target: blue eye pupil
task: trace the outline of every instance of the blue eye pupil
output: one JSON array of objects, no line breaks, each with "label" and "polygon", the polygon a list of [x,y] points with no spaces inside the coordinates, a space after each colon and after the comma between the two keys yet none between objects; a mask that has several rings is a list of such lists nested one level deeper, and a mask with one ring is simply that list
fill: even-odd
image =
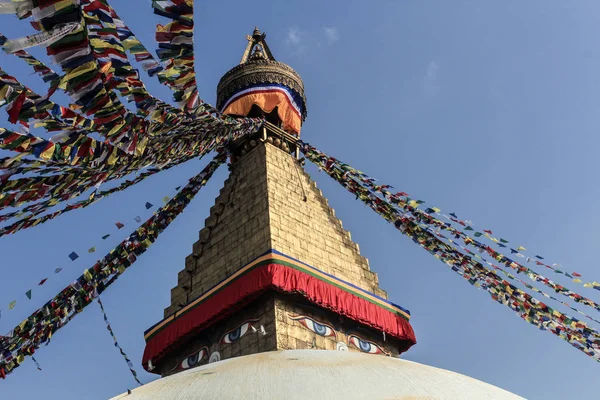
[{"label": "blue eye pupil", "polygon": [[315,321],[313,321],[313,323],[314,329],[316,333],[322,336],[325,336],[327,332],[326,328],[324,325],[320,324]]},{"label": "blue eye pupil", "polygon": [[232,342],[236,341],[240,338],[241,332],[241,327],[238,327],[238,328],[228,334],[229,341]]},{"label": "blue eye pupil", "polygon": [[358,339],[359,344],[360,348],[361,351],[366,352],[370,352],[371,348],[371,344],[362,340]]},{"label": "blue eye pupil", "polygon": [[198,363],[199,359],[199,353],[196,353],[196,354],[189,357],[188,356],[187,362],[190,368],[194,366]]}]

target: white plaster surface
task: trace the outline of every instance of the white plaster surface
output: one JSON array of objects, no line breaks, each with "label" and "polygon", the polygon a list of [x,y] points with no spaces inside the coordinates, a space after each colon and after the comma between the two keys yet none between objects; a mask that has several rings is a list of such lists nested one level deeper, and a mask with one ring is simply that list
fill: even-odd
[{"label": "white plaster surface", "polygon": [[514,400],[522,398],[494,386],[457,373],[404,360],[377,355],[352,352],[317,350],[284,350],[233,358],[199,367],[155,381],[116,397],[112,400],[162,400],[270,399],[303,400],[307,399],[386,400],[451,400],[460,399],[489,400]]}]

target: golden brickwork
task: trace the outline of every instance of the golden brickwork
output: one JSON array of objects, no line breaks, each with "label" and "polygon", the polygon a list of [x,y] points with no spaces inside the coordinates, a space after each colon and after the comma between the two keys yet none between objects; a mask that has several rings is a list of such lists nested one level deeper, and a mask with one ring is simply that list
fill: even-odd
[{"label": "golden brickwork", "polygon": [[190,256],[186,257],[186,268],[178,274],[178,286],[172,289],[171,304],[165,311],[165,318],[260,255],[272,248],[387,299],[387,294],[379,288],[377,275],[370,270],[367,259],[361,256],[358,245],[351,240],[350,233],[345,230],[319,189],[291,155],[268,143],[261,143],[233,165],[231,173],[213,206]]},{"label": "golden brickwork", "polygon": [[[165,317],[176,313],[179,309],[269,250],[274,249],[385,298],[387,294],[378,287],[377,275],[370,271],[367,259],[361,256],[358,245],[353,242],[322,194],[294,157],[271,144],[259,142],[252,150],[232,165],[230,175],[213,206],[191,254],[186,259],[185,269],[178,274],[178,286],[172,289],[170,306],[165,309]],[[398,343],[394,340],[386,340],[382,333],[314,305],[298,296],[270,292],[235,311],[233,315],[181,340],[160,363],[158,372],[164,376],[209,363],[211,354],[218,354],[223,359],[267,351],[290,349],[310,349],[359,351],[398,356]],[[227,343],[228,332],[240,333],[231,343]]]}]

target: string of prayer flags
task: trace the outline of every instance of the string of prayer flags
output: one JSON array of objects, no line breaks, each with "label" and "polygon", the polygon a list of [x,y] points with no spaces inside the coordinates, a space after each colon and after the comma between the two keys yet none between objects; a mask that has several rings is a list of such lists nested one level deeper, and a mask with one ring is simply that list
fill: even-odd
[{"label": "string of prayer flags", "polygon": [[[33,67],[34,71],[39,74],[43,81],[47,83],[50,82],[57,82],[60,77],[57,73],[33,56],[27,52],[23,50],[11,53],[14,55],[23,60],[28,64]],[[4,45],[8,39],[7,37],[0,33],[0,45]],[[50,97],[51,93],[50,94],[45,97]]]},{"label": "string of prayer flags", "polygon": [[[161,160],[155,160],[158,166],[137,176],[133,181],[129,180],[117,187],[102,192],[98,192],[91,198],[86,199],[39,218],[35,217],[62,201],[74,198],[100,183],[121,177],[130,173],[129,167],[137,165],[145,165],[150,160],[139,159],[130,164],[124,164],[112,173],[106,172],[86,173],[79,170],[65,174],[54,175],[50,178],[31,177],[14,180],[6,180],[0,189],[0,208],[11,206],[15,207],[30,201],[47,197],[51,198],[38,204],[26,207],[21,211],[0,215],[0,222],[15,217],[22,217],[21,219],[0,229],[0,236],[38,225],[75,209],[86,207],[115,192],[122,191],[156,173],[170,168],[195,157],[201,157],[219,145],[229,140],[236,140],[254,130],[232,130],[226,136],[208,135],[202,140],[196,140],[194,146],[187,150],[183,151],[180,157],[173,157],[168,150],[159,152],[165,157],[171,156],[168,162],[161,164]],[[188,144],[180,143],[179,149],[184,150]],[[10,193],[3,194],[2,191],[9,189]],[[0,139],[3,137],[0,129]],[[0,140],[0,148],[3,146]]]},{"label": "string of prayer flags", "polygon": [[3,47],[4,51],[8,53],[12,53],[36,46],[41,45],[49,45],[61,39],[76,29],[81,27],[79,23],[75,22],[68,23],[57,25],[51,30],[46,32],[42,32],[37,34],[31,35],[16,39],[9,39],[4,42]]},{"label": "string of prayer flags", "polygon": [[84,9],[93,15],[96,9],[102,12],[97,14],[100,20],[105,24],[114,24],[123,48],[135,57],[135,60],[141,64],[143,69],[148,72],[149,76],[153,76],[163,69],[162,65],[157,61],[119,17],[114,9],[104,0],[96,0],[92,1],[86,0],[90,7],[84,5]]},{"label": "string of prayer flags", "polygon": [[129,369],[137,383],[142,386],[142,384],[138,378],[137,373],[134,368],[133,364],[121,347],[118,342],[113,330],[108,320],[108,318],[100,297],[97,297],[96,299],[100,307],[107,329],[109,333],[113,339],[115,347],[117,347],[124,358],[125,359]]},{"label": "string of prayer flags", "polygon": [[214,159],[198,174],[189,180],[187,185],[165,205],[158,210],[136,230],[76,280],[12,330],[12,335],[0,337],[0,376],[5,377],[14,371],[28,356],[32,356],[39,347],[48,342],[53,335],[64,326],[110,286],[156,241],[158,237],[185,208],[198,192],[206,184],[217,168],[227,160],[227,155],[224,149],[219,149]]},{"label": "string of prayer flags", "polygon": [[[359,182],[380,195],[393,205],[411,213],[422,222],[435,225],[439,229],[448,231],[457,238],[462,238],[467,245],[476,247],[478,251],[484,252],[500,263],[520,273],[526,274],[533,280],[551,288],[555,291],[576,301],[600,311],[600,304],[565,287],[553,281],[542,274],[521,264],[516,258],[521,258],[527,263],[533,260],[520,252],[519,247],[523,252],[524,247],[519,245],[517,249],[510,248],[510,257],[475,239],[483,236],[495,242],[501,241],[492,237],[493,232],[487,229],[482,232],[474,232],[473,237],[469,236],[466,222],[457,220],[451,216],[441,215],[461,226],[456,228],[450,223],[446,223],[436,219],[434,215],[439,213],[439,208],[429,207],[422,210],[418,207],[425,202],[412,200],[403,192],[394,194],[387,190],[393,188],[389,185],[378,185],[376,180],[353,168],[333,158],[327,162],[337,163],[346,171],[356,175]],[[558,264],[548,265],[536,260],[534,265],[543,266],[569,278],[575,283],[583,283],[578,279],[573,279],[573,275],[561,270]],[[600,291],[600,284],[596,285],[592,282],[588,282],[582,285],[588,288],[593,288]]]},{"label": "string of prayer flags", "polygon": [[[146,116],[149,116],[152,121],[163,124],[168,120],[178,119],[181,115],[180,111],[157,99],[149,94],[137,71],[130,65],[126,53],[126,47],[131,46],[142,52],[138,54],[149,68],[156,72],[163,68],[148,52],[144,53],[141,49],[145,49],[133,34],[118,17],[116,13],[105,0],[83,0],[82,5],[92,48],[101,70],[105,70],[112,75],[110,79],[119,91],[121,96],[133,100],[139,112]],[[147,64],[153,60],[152,66]]]},{"label": "string of prayer flags", "polygon": [[[485,229],[480,232],[474,230],[472,221],[460,220],[456,213],[442,214],[440,209],[433,207],[428,207],[423,211],[427,214],[436,214],[440,215],[452,223],[462,226],[456,228],[456,233],[467,240],[484,237],[502,249],[508,249],[513,256],[524,259],[527,264],[533,262],[538,266],[543,266],[551,270],[556,273],[571,279],[575,283],[583,283],[584,287],[594,288],[598,287],[600,291],[600,285],[596,286],[591,282],[584,283],[579,279],[573,279],[573,277],[579,278],[582,276],[576,272],[570,273],[560,270],[557,263],[551,265],[532,259],[544,260],[544,257],[536,254],[532,258],[522,253],[528,251],[524,246],[520,245],[515,248],[511,248],[506,245],[510,243],[507,239],[493,237],[493,231],[489,229]],[[421,201],[417,203],[410,199],[406,193],[403,193],[404,201],[414,208],[417,208],[425,202]],[[385,195],[392,196],[390,193],[386,194],[384,189],[381,193]],[[474,232],[471,234],[466,232]]]},{"label": "string of prayer flags", "polygon": [[156,53],[158,57],[164,64],[164,70],[157,73],[159,82],[168,85],[174,92],[174,99],[183,109],[192,110],[198,105],[199,99],[196,82],[194,65],[195,61],[193,46],[194,42],[193,37],[194,28],[193,13],[193,0],[152,0],[152,6],[155,14],[171,19],[173,21],[165,25],[157,25],[156,32],[156,41],[160,44]]},{"label": "string of prayer flags", "polygon": [[511,309],[526,321],[543,330],[547,330],[596,360],[600,362],[600,333],[575,317],[570,317],[552,308],[500,277],[493,269],[489,269],[475,258],[470,251],[461,252],[452,242],[444,243],[439,236],[439,230],[448,225],[421,226],[423,222],[431,221],[432,217],[420,210],[416,213],[414,208],[398,196],[382,193],[383,186],[374,184],[375,180],[361,172],[323,153],[306,143],[299,141],[300,148],[306,158],[315,164],[359,199],[419,245],[445,264],[453,271],[464,278],[472,285],[487,291],[493,299]]},{"label": "string of prayer flags", "polygon": [[[98,249],[94,246],[93,246],[86,251],[90,254],[95,253]],[[140,216],[136,216],[134,219],[137,223],[141,223],[142,222],[142,218]],[[49,278],[44,278],[38,285],[38,286],[42,286],[48,279]],[[105,235],[101,238],[104,240],[110,236],[110,234],[106,235]],[[57,268],[54,273],[59,273],[62,269],[61,268]],[[178,191],[181,187],[182,186],[178,186],[174,191]],[[72,254],[74,258],[78,254],[74,252]],[[124,226],[126,225],[124,224],[118,223]],[[31,290],[30,289],[29,294],[31,294]]]}]

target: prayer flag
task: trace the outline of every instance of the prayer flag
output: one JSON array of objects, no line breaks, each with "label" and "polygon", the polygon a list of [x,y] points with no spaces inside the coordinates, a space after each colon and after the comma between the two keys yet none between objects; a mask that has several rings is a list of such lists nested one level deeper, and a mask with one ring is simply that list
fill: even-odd
[{"label": "prayer flag", "polygon": [[115,224],[118,229],[122,229],[125,225],[120,222],[116,222]]},{"label": "prayer flag", "polygon": [[153,207],[153,205],[151,203],[147,202],[146,201],[145,208],[148,209],[149,209]]},{"label": "prayer flag", "polygon": [[38,285],[41,286],[46,282],[48,278],[44,278],[44,279],[40,281]]},{"label": "prayer flag", "polygon": [[135,220],[138,224],[139,223],[142,221],[141,217],[137,216],[136,218],[135,216]]},{"label": "prayer flag", "polygon": [[88,252],[89,253],[93,253],[97,250],[95,249],[97,248],[93,247],[89,249]]},{"label": "prayer flag", "polygon": [[13,301],[9,303],[8,307],[10,308],[8,309],[12,309],[14,308],[16,304],[16,300],[13,300]]},{"label": "prayer flag", "polygon": [[56,268],[55,271],[56,274],[61,272],[62,270],[62,268],[58,267],[60,268]]},{"label": "prayer flag", "polygon": [[170,199],[169,196],[164,196],[166,197],[163,197],[162,201],[166,204],[169,200]]},{"label": "prayer flag", "polygon": [[79,256],[76,252],[72,252],[69,256],[69,258],[73,261],[74,261],[79,258]]},{"label": "prayer flag", "polygon": [[89,270],[87,269],[86,269],[83,274],[85,278],[88,282],[92,280],[93,278],[93,277]]},{"label": "prayer flag", "polygon": [[519,246],[517,250],[522,251],[527,251],[527,249],[525,247],[521,246]]},{"label": "prayer flag", "polygon": [[29,300],[30,298],[31,300],[32,295],[32,291],[31,289],[29,290],[25,293]]},{"label": "prayer flag", "polygon": [[109,237],[110,237],[110,234],[107,234],[103,236],[102,239],[105,240]]}]

